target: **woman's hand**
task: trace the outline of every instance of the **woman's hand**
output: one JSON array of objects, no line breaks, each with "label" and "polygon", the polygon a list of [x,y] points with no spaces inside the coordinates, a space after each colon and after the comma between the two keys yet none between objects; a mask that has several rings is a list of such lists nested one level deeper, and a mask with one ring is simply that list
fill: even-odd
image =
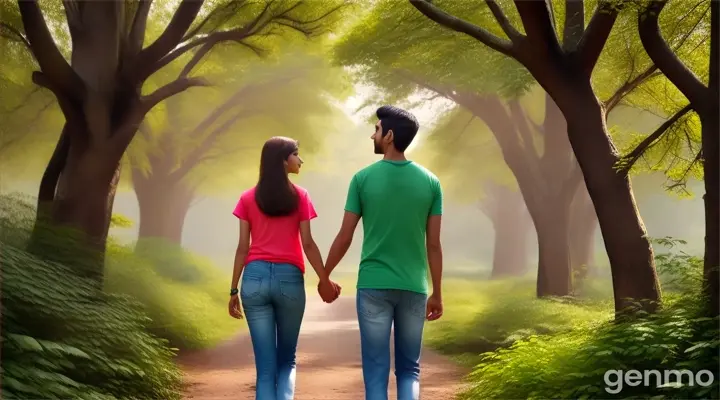
[{"label": "woman's hand", "polygon": [[331,303],[336,300],[339,296],[341,291],[341,287],[336,283],[328,279],[321,281],[318,285],[318,292],[325,303]]},{"label": "woman's hand", "polygon": [[241,310],[240,300],[238,295],[233,295],[230,297],[229,306],[228,304],[229,310],[229,315],[234,318],[239,319],[243,319],[242,308]]}]

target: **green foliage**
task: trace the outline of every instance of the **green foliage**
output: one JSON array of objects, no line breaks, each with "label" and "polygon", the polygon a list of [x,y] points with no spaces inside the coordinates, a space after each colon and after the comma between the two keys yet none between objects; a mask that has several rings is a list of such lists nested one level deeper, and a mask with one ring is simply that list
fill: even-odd
[{"label": "green foliage", "polygon": [[[610,370],[657,370],[663,375],[665,370],[689,370],[694,374],[703,369],[717,373],[720,338],[717,319],[705,318],[701,292],[702,260],[679,251],[658,254],[656,261],[665,292],[664,308],[655,315],[639,315],[633,320],[612,321],[612,299],[552,301],[532,299],[531,286],[506,282],[489,283],[497,288],[476,283],[473,291],[453,290],[446,299],[446,310],[460,309],[447,316],[457,321],[446,321],[453,329],[444,328],[444,335],[439,335],[436,327],[430,326],[430,343],[449,352],[442,344],[453,343],[458,346],[476,343],[461,353],[466,361],[477,365],[468,377],[469,388],[459,397],[465,399],[517,398],[530,399],[563,398],[654,398],[663,399],[718,398],[719,383],[716,379],[710,387],[665,385],[656,389],[654,376],[650,377],[650,387],[624,385],[619,393],[606,392],[605,373]],[[655,239],[656,244],[673,248],[683,243],[669,238]],[[491,299],[499,297],[503,298],[493,305]],[[478,337],[485,339],[480,346]]]},{"label": "green foliage", "polygon": [[536,287],[534,279],[521,280],[513,279],[485,281],[451,279],[443,285],[451,290],[445,290],[444,299],[446,312],[443,318],[427,326],[426,340],[429,345],[444,353],[452,355],[464,364],[475,365],[478,360],[478,354],[509,346],[517,341],[534,335],[567,332],[576,328],[578,324],[587,321],[606,321],[612,318],[612,300],[607,295],[607,289],[603,290],[596,300],[564,298],[550,299],[537,299],[535,292]]},{"label": "green foliage", "polygon": [[193,255],[176,245],[159,241],[143,240],[137,249],[116,244],[109,245],[106,272],[106,290],[113,293],[130,295],[144,305],[151,320],[148,324],[148,329],[155,334],[169,340],[171,345],[183,349],[196,349],[209,347],[239,332],[246,325],[228,317],[227,310],[229,276],[206,259]]},{"label": "green foliage", "polygon": [[[335,51],[337,63],[355,68],[359,80],[377,87],[377,94],[367,101],[369,105],[381,102],[409,103],[408,98],[419,90],[439,93],[444,96],[465,91],[482,94],[496,94],[501,97],[516,97],[522,95],[536,84],[526,69],[511,59],[491,50],[475,39],[440,26],[426,18],[407,2],[383,0],[372,3],[373,7],[338,41]],[[637,31],[637,13],[639,8],[626,3],[626,8],[620,15],[593,72],[592,83],[598,97],[607,103],[611,132],[620,149],[629,151],[655,128],[631,126],[630,121],[612,117],[620,105],[654,114],[663,121],[686,104],[686,100],[666,78],[652,69],[652,64],[641,43]],[[707,77],[709,42],[709,1],[671,1],[660,22],[664,37],[682,60],[699,76]],[[689,178],[702,176],[696,160],[699,137],[699,124],[689,116],[674,124],[667,137],[657,143],[645,157],[652,165],[638,164],[632,172],[665,171],[671,183],[683,182]],[[482,27],[500,38],[506,37],[484,2],[437,0],[432,3],[448,13]],[[557,0],[551,2],[557,36],[563,40],[565,2]],[[513,25],[522,33],[523,27],[512,1],[497,1],[500,7]],[[596,8],[597,1],[585,1],[585,21],[586,27]],[[455,168],[457,174],[475,169]]]},{"label": "green foliage", "polygon": [[258,60],[243,63],[223,79],[227,84],[221,87],[205,89],[201,92],[177,95],[150,113],[146,119],[143,134],[137,136],[130,149],[128,159],[132,167],[147,175],[154,170],[157,176],[169,167],[171,173],[184,168],[190,170],[184,175],[183,184],[204,193],[221,192],[228,187],[236,188],[239,183],[248,184],[255,180],[260,151],[265,140],[274,135],[290,136],[301,141],[301,154],[310,155],[319,151],[327,134],[339,113],[334,104],[348,95],[350,88],[343,69],[329,66],[320,56],[286,48],[278,59]]},{"label": "green foliage", "polygon": [[110,225],[112,229],[114,227],[121,228],[129,228],[133,226],[134,222],[129,218],[121,214],[115,213],[113,213],[111,217]]},{"label": "green foliage", "polygon": [[2,309],[2,397],[8,399],[48,398],[105,399],[179,399],[181,374],[173,362],[174,354],[165,341],[146,332],[149,321],[141,305],[127,296],[103,293],[94,283],[79,277],[71,266],[45,261],[25,252],[23,238],[29,237],[28,226],[22,223],[32,206],[18,202],[18,197],[4,196],[0,199],[0,245],[3,256]]}]

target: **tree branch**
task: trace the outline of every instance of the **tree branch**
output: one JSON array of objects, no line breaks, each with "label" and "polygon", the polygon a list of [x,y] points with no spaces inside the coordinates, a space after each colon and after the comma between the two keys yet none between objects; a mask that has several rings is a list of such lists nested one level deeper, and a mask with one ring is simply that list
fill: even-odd
[{"label": "tree branch", "polygon": [[[174,50],[157,61],[147,72],[146,78],[197,46],[203,46],[184,67],[180,76],[187,76],[202,58],[211,50],[214,45],[224,41],[234,41],[238,42],[257,33],[254,29],[267,14],[272,3],[267,3],[263,11],[259,13],[254,20],[242,27],[219,32],[215,32],[187,43]],[[260,28],[261,29],[271,22],[271,20],[265,22]]]},{"label": "tree branch", "polygon": [[27,39],[33,54],[47,80],[52,80],[56,96],[67,96],[73,99],[80,98],[85,85],[63,56],[56,45],[36,0],[19,0],[18,5]]},{"label": "tree branch", "polygon": [[229,10],[233,7],[237,5],[237,2],[229,1],[229,2],[221,6],[215,8],[193,29],[183,37],[181,41],[184,42],[196,36],[209,21],[213,17],[222,11]]},{"label": "tree branch", "polygon": [[293,74],[268,82],[248,84],[239,89],[222,104],[210,113],[189,133],[194,136],[200,135],[225,114],[240,103],[243,99],[260,90],[267,90],[273,87],[282,85],[300,77],[302,74],[295,70]]},{"label": "tree branch", "polygon": [[518,99],[514,99],[509,102],[510,114],[512,118],[515,129],[522,142],[521,146],[526,157],[532,161],[532,165],[539,165],[540,158],[537,153],[535,147],[532,135],[527,122],[529,118],[520,105]]},{"label": "tree branch", "polygon": [[168,98],[184,91],[191,87],[206,86],[211,86],[204,78],[198,77],[193,77],[191,78],[179,78],[159,88],[152,93],[141,98],[141,102],[148,111],[162,101]]},{"label": "tree branch", "polygon": [[508,56],[513,57],[515,52],[512,42],[499,38],[482,28],[445,12],[432,4],[429,0],[409,0],[412,5],[425,16],[439,24],[447,28],[457,32],[464,33],[476,39],[492,49]]},{"label": "tree branch", "polygon": [[717,1],[712,1],[710,7],[711,16],[710,17],[711,22],[710,27],[711,32],[710,47],[709,74],[708,87],[711,92],[710,96],[713,96],[716,101],[720,93],[720,13],[720,3]]},{"label": "tree branch", "polygon": [[650,148],[663,134],[683,116],[693,109],[692,102],[677,112],[662,124],[652,133],[643,140],[629,153],[621,158],[619,165],[619,172],[626,175],[637,161],[638,159],[642,157],[646,150]]},{"label": "tree branch", "polygon": [[600,56],[615,23],[619,12],[618,5],[614,5],[608,1],[601,1],[598,5],[588,25],[587,29],[583,35],[578,46],[578,61],[586,76],[590,76]]},{"label": "tree branch", "polygon": [[584,0],[565,0],[565,18],[563,38],[563,47],[566,52],[570,52],[575,51],[584,33]]},{"label": "tree branch", "polygon": [[626,96],[643,83],[648,80],[659,75],[657,68],[653,63],[644,71],[631,80],[626,81],[622,86],[615,91],[615,92],[604,104],[607,113],[613,110]]},{"label": "tree branch", "polygon": [[138,7],[135,13],[131,28],[128,37],[129,46],[128,47],[128,55],[131,57],[135,57],[143,48],[148,16],[153,0],[140,0]]},{"label": "tree branch", "polygon": [[254,109],[242,109],[236,113],[222,124],[216,128],[204,138],[200,144],[194,148],[188,155],[184,157],[182,164],[177,170],[170,174],[170,179],[177,181],[185,177],[188,172],[199,163],[205,154],[211,149],[218,137],[230,128],[240,119],[251,115],[256,112]]},{"label": "tree branch", "polygon": [[487,4],[496,20],[510,40],[512,42],[514,42],[524,36],[514,27],[495,0],[485,0],[486,4]]},{"label": "tree branch", "polygon": [[209,83],[203,78],[195,77],[193,78],[179,78],[159,88],[152,93],[143,97],[133,105],[131,110],[121,126],[116,129],[112,134],[111,141],[111,148],[122,155],[138,130],[147,113],[160,102],[168,98],[184,91],[191,87],[202,86],[209,86]]},{"label": "tree branch", "polygon": [[149,46],[140,52],[134,70],[141,81],[151,75],[154,64],[166,55],[179,44],[182,39],[196,17],[205,0],[183,0],[174,14],[169,24],[160,36]]},{"label": "tree branch", "polygon": [[554,22],[548,0],[538,0],[534,1],[520,0],[515,0],[515,4],[523,24],[529,42],[533,44],[541,45],[545,48],[554,56],[558,56],[562,54],[562,50],[557,37],[554,27]]},{"label": "tree branch", "polygon": [[[11,40],[18,41],[24,44],[28,48],[26,49],[32,50],[30,44],[27,39],[19,30],[8,24],[0,21],[0,28],[0,32],[1,36],[5,37]],[[7,30],[10,34],[1,34],[2,30]]]},{"label": "tree branch", "polygon": [[660,70],[686,97],[693,104],[701,104],[706,99],[707,88],[692,71],[688,69],[671,49],[662,37],[658,23],[659,15],[666,4],[666,0],[653,0],[645,11],[640,13],[638,19],[638,26],[640,38],[643,46],[651,59]]}]

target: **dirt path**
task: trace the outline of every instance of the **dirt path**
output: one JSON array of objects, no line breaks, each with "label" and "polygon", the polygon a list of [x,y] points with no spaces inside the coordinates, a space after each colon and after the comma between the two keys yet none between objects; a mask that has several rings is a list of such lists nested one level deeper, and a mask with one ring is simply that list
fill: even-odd
[{"label": "dirt path", "polygon": [[[363,398],[363,387],[360,357],[360,347],[354,297],[342,297],[331,305],[309,299],[298,345],[297,364],[296,400],[359,400]],[[255,375],[253,353],[249,336],[243,335],[212,349],[180,357],[187,385],[185,399],[226,399],[253,400]],[[461,387],[460,381],[464,372],[448,359],[425,348],[422,355],[421,384],[422,400],[451,400]],[[395,378],[391,370],[390,385],[391,400],[395,398]]]}]

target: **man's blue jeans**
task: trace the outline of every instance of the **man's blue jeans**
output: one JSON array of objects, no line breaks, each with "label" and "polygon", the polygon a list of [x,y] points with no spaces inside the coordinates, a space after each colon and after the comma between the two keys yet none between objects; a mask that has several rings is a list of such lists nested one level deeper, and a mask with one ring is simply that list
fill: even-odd
[{"label": "man's blue jeans", "polygon": [[253,261],[246,266],[243,274],[240,294],[242,305],[249,328],[255,357],[256,371],[256,400],[290,400],[294,399],[296,368],[296,351],[299,333],[304,313],[306,298],[303,273],[295,266],[290,264],[280,264],[261,261]]},{"label": "man's blue jeans", "polygon": [[390,340],[391,328],[394,324],[395,372],[397,383],[397,400],[416,400],[420,399],[419,366],[422,344],[422,338],[426,313],[427,296],[420,293],[401,290],[377,289],[358,289],[356,305],[357,309],[361,340],[362,363],[366,400],[387,400],[390,365]]}]

